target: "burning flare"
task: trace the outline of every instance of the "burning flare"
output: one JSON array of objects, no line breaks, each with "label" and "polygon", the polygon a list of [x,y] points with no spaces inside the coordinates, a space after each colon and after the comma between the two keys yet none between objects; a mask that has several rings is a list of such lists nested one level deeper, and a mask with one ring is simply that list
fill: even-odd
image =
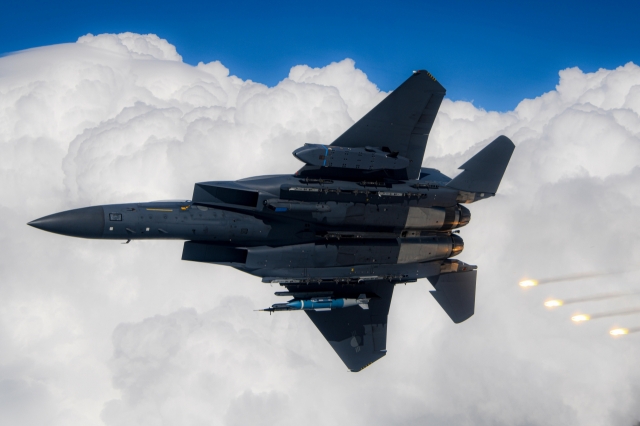
[{"label": "burning flare", "polygon": [[618,336],[625,335],[629,333],[629,330],[625,328],[618,328],[610,330],[609,334],[612,336]]},{"label": "burning flare", "polygon": [[574,281],[598,277],[615,275],[628,273],[637,271],[639,269],[628,269],[630,270],[608,271],[583,273],[545,278],[537,280],[533,279],[528,279],[520,281],[519,285],[524,288],[529,287],[545,284],[569,281]]},{"label": "burning flare", "polygon": [[571,317],[571,320],[577,323],[587,321],[591,319],[591,316],[586,314],[581,314]]},{"label": "burning flare", "polygon": [[[582,314],[576,315],[571,318],[575,322],[580,322],[590,320],[616,316],[631,315],[640,313],[640,308],[633,308],[633,309],[613,311],[609,312],[590,314],[592,315]],[[627,330],[630,332],[636,331],[635,330]]]},{"label": "burning flare", "polygon": [[586,302],[603,300],[617,298],[625,297],[640,294],[640,292],[626,292],[622,293],[612,293],[595,295],[584,297],[561,300],[557,299],[550,299],[544,302],[544,306],[548,308],[554,308],[570,304]]},{"label": "burning flare", "polygon": [[548,308],[553,308],[563,306],[564,302],[561,300],[555,299],[553,300],[549,300],[544,302],[544,306]]},{"label": "burning flare", "polygon": [[538,280],[528,279],[527,280],[523,280],[519,282],[519,285],[524,288],[536,286],[538,285]]}]

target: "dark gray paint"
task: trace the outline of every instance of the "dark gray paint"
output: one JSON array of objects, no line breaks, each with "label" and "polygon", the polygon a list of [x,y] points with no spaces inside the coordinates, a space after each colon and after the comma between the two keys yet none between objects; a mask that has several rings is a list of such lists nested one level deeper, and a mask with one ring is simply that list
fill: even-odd
[{"label": "dark gray paint", "polygon": [[386,344],[387,318],[394,288],[394,284],[387,281],[373,281],[360,286],[358,290],[368,295],[374,295],[369,304],[369,310],[364,310],[356,306],[343,309],[323,312],[305,311],[316,326],[351,372],[361,371],[372,363],[386,355]]},{"label": "dark gray paint", "polygon": [[386,147],[411,161],[406,174],[407,179],[418,179],[427,140],[439,108],[446,92],[445,88],[426,70],[422,70],[415,73],[361,119],[334,141],[332,145],[344,147]]},{"label": "dark gray paint", "polygon": [[464,171],[446,185],[449,187],[469,192],[494,194],[496,193],[515,147],[512,141],[505,136],[500,136],[488,145],[477,154],[458,168]]},{"label": "dark gray paint", "polygon": [[[466,225],[470,219],[469,210],[459,205],[494,196],[513,150],[513,143],[502,135],[463,165],[464,172],[452,180],[435,169],[420,168],[428,136],[445,90],[427,71],[416,73],[330,145],[338,152],[328,166],[308,157],[309,163],[295,174],[254,177],[232,182],[202,182],[195,185],[192,200],[106,205],[61,212],[32,221],[29,225],[47,231],[76,237],[120,240],[173,239],[185,241],[182,260],[227,265],[261,278],[263,282],[282,284],[294,300],[305,300],[329,294],[336,299],[370,298],[368,311],[355,306],[323,312],[305,311],[351,371],[358,371],[386,354],[387,316],[395,284],[429,278],[437,291],[431,293],[455,323],[464,321],[474,314],[476,272],[473,267],[451,258],[462,252],[463,242],[452,230]],[[366,156],[370,168],[360,167]]]},{"label": "dark gray paint", "polygon": [[430,280],[436,290],[430,292],[433,297],[437,301],[454,323],[460,323],[471,317],[474,313],[477,271],[471,269],[471,271],[447,273],[434,277]]},{"label": "dark gray paint", "polygon": [[72,210],[65,212],[57,213],[40,218],[28,223],[31,226],[41,229],[65,235],[83,238],[101,238],[103,234],[105,224],[104,209],[100,206],[89,207]]}]

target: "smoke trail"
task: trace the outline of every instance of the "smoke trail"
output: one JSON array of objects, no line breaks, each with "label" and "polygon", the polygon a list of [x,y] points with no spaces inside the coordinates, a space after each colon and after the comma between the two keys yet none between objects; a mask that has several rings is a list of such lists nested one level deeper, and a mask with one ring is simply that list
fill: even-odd
[{"label": "smoke trail", "polygon": [[570,281],[592,278],[603,276],[614,275],[624,273],[618,271],[616,272],[600,272],[584,273],[562,276],[543,279],[538,280],[538,284],[546,284],[559,282]]},{"label": "smoke trail", "polygon": [[634,308],[636,309],[624,310],[612,311],[610,312],[602,313],[591,315],[591,319],[596,319],[609,317],[614,316],[632,315],[633,314],[640,313],[640,308]]},{"label": "smoke trail", "polygon": [[626,292],[622,293],[610,293],[584,297],[580,298],[566,299],[565,300],[557,299],[548,300],[544,302],[544,305],[549,308],[553,308],[562,306],[570,304],[611,299],[640,294],[640,292]]},{"label": "smoke trail", "polygon": [[637,328],[618,328],[610,330],[609,334],[612,336],[617,337],[624,335],[640,332],[640,327],[635,327]]},{"label": "smoke trail", "polygon": [[580,314],[572,316],[571,320],[575,322],[583,322],[595,319],[617,316],[630,315],[640,313],[640,308],[633,308],[635,309],[621,310],[601,313],[593,314],[592,315],[588,314]]},{"label": "smoke trail", "polygon": [[555,277],[546,278],[537,280],[535,279],[528,279],[520,281],[519,284],[522,287],[531,287],[539,285],[546,284],[569,281],[573,281],[592,278],[606,276],[610,276],[624,274],[637,271],[639,269],[635,269],[631,270],[612,271],[600,272],[595,272],[574,274]]}]

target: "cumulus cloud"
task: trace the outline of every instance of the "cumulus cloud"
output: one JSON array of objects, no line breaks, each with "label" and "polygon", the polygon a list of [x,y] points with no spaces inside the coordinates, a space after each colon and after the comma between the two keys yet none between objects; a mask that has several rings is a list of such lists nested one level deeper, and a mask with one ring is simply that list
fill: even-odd
[{"label": "cumulus cloud", "polygon": [[[348,372],[304,314],[263,315],[252,310],[272,304],[274,288],[229,268],[180,262],[180,242],[135,242],[129,245],[65,238],[26,227],[25,223],[42,215],[85,205],[168,198],[190,198],[193,182],[297,171],[300,165],[290,152],[304,143],[329,143],[386,96],[349,58],[318,69],[299,64],[275,87],[238,79],[220,62],[185,65],[174,46],[155,35],[121,34],[84,35],[75,43],[33,49],[0,58],[0,241],[3,247],[0,259],[0,423],[19,424],[335,424],[630,425],[640,420],[636,337],[610,340],[606,334],[613,321],[574,326],[567,321],[570,311],[543,312],[540,304],[546,296],[569,297],[600,291],[638,289],[636,273],[536,288],[524,295],[514,284],[526,275],[542,277],[640,266],[640,232],[631,225],[640,203],[640,68],[634,64],[587,74],[576,68],[561,70],[557,87],[504,113],[481,110],[470,103],[445,99],[431,135],[424,164],[449,174],[500,133],[511,137],[518,146],[497,197],[472,205],[473,222],[461,233],[467,245],[460,259],[480,266],[476,316],[456,327],[428,295],[426,281],[397,287],[391,309],[387,357],[357,375]],[[595,304],[596,310],[640,303],[632,298]],[[627,317],[621,325],[638,326],[640,318]]]},{"label": "cumulus cloud", "polygon": [[102,50],[106,50],[136,59],[154,59],[176,61],[182,61],[182,57],[177,53],[176,48],[165,40],[160,38],[154,34],[150,34],[142,35],[129,32],[117,34],[101,34],[96,36],[88,34],[79,38],[76,43],[98,48]]}]

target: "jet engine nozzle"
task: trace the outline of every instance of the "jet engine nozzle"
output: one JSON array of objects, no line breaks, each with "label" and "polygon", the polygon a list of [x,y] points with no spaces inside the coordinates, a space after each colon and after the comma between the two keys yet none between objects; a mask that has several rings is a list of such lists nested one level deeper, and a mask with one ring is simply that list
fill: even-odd
[{"label": "jet engine nozzle", "polygon": [[464,243],[462,238],[457,235],[453,234],[451,236],[452,240],[452,244],[451,257],[456,256],[462,252],[464,248]]},{"label": "jet engine nozzle", "polygon": [[458,205],[460,216],[458,224],[458,228],[466,225],[470,222],[471,217],[471,213],[470,210],[463,206],[462,205]]},{"label": "jet engine nozzle", "polygon": [[450,208],[445,209],[445,217],[444,224],[442,228],[444,230],[449,229],[453,229],[462,227],[466,225],[470,222],[471,212],[465,207],[459,204],[457,206]]}]

